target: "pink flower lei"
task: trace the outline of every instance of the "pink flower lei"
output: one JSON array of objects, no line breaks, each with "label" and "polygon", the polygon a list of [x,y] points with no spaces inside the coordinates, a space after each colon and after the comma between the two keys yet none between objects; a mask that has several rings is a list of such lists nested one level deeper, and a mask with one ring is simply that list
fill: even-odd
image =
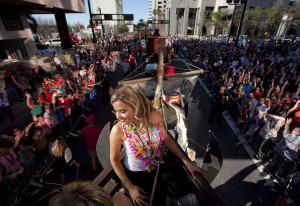
[{"label": "pink flower lei", "polygon": [[[131,149],[135,155],[135,159],[140,159],[145,166],[149,168],[152,162],[152,169],[155,169],[158,164],[158,157],[159,157],[161,153],[161,149],[163,138],[161,132],[158,127],[154,128],[150,135],[149,136],[149,131],[147,132],[149,140],[148,142],[143,142],[142,138],[140,136],[135,125],[131,123],[127,124],[129,125],[123,125],[123,129],[125,134],[128,139],[129,144]],[[150,157],[146,156],[148,148],[150,148],[152,153],[153,153]],[[143,146],[138,146],[137,144],[139,143],[141,142]],[[151,137],[155,136],[160,138],[155,140],[156,137],[152,138]],[[150,139],[154,139],[152,142]],[[146,146],[146,148],[144,144],[148,144]]]}]

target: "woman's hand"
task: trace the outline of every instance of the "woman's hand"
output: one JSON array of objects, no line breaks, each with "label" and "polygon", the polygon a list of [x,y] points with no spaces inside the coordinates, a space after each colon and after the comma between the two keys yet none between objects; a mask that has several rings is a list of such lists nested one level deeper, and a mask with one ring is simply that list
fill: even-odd
[{"label": "woman's hand", "polygon": [[149,204],[145,201],[149,199],[150,198],[146,196],[146,192],[144,191],[139,187],[135,185],[133,185],[129,190],[129,192],[132,198],[133,202],[135,206],[138,205],[142,206],[143,205],[147,205]]},{"label": "woman's hand", "polygon": [[183,161],[187,168],[190,172],[194,180],[196,178],[195,176],[195,172],[198,172],[203,175],[201,169],[194,163],[188,160],[184,160],[186,161]]}]

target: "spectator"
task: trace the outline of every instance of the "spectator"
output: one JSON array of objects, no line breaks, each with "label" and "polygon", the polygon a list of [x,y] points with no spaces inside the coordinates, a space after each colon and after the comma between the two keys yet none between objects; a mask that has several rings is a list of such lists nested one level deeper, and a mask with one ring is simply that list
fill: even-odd
[{"label": "spectator", "polygon": [[20,103],[22,101],[16,89],[17,85],[19,85],[14,75],[14,69],[9,67],[4,75],[5,89],[6,87],[7,96],[10,103],[13,99],[14,96]]},{"label": "spectator", "polygon": [[7,113],[10,118],[11,121],[14,121],[15,120],[13,116],[9,101],[7,95],[6,91],[5,90],[1,90],[3,91],[0,91],[0,126],[3,122],[3,114],[4,112]]},{"label": "spectator", "polygon": [[58,137],[55,141],[51,149],[51,151],[55,158],[54,166],[54,170],[58,173],[60,174],[60,184],[63,185],[64,185],[65,179],[65,173],[68,165],[70,165],[74,164],[78,167],[80,167],[80,165],[77,161],[72,158],[72,154],[70,149],[67,144],[65,138],[61,136],[58,136]]},{"label": "spectator", "polygon": [[225,92],[225,86],[221,86],[219,89],[219,92],[215,93],[215,94],[213,97],[211,102],[212,104],[209,120],[210,125],[213,121],[215,114],[217,114],[217,122],[220,126],[221,124],[222,113],[226,106],[226,104],[228,100],[228,96],[226,96],[224,92]]},{"label": "spectator", "polygon": [[29,109],[30,107],[31,111],[32,117],[34,121],[37,121],[37,116],[42,114],[42,108],[39,104],[37,100],[33,100],[33,101],[30,100],[31,96],[29,93],[25,93],[25,94],[27,98],[27,105]]},{"label": "spectator", "polygon": [[128,64],[127,59],[124,59],[124,63],[122,65],[123,76],[126,77],[129,75],[130,67],[129,62]]},{"label": "spectator", "polygon": [[96,150],[96,146],[98,139],[99,136],[102,130],[103,129],[98,126],[95,126],[95,115],[93,114],[91,115],[89,115],[86,120],[88,124],[89,125],[85,126],[81,129],[81,137],[83,137],[86,143],[87,148],[89,153],[90,159],[91,157],[92,167],[95,175],[96,173],[96,159],[97,155]]},{"label": "spectator", "polygon": [[292,118],[288,118],[286,122],[285,127],[283,133],[283,140],[279,143],[277,147],[276,146],[274,152],[271,163],[267,166],[267,171],[272,171],[276,174],[283,178],[286,178],[285,170],[288,169],[285,167],[289,164],[288,163],[283,161],[283,157],[285,156],[288,160],[292,161],[296,156],[300,147],[300,127],[296,127],[292,129],[292,132],[290,132],[290,125],[292,121]]}]

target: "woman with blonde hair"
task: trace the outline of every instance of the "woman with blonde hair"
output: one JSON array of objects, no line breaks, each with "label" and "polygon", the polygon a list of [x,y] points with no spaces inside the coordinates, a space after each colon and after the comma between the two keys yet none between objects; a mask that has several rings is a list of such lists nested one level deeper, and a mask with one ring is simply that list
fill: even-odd
[{"label": "woman with blonde hair", "polygon": [[132,205],[129,199],[123,195],[119,194],[113,198],[99,186],[92,182],[88,181],[74,181],[62,187],[62,192],[54,196],[50,201],[49,206],[70,206],[68,205],[77,206],[120,206],[118,205],[126,206],[130,206]]},{"label": "woman with blonde hair", "polygon": [[80,165],[76,160],[72,159],[72,155],[71,151],[66,142],[64,137],[60,136],[58,136],[52,146],[51,151],[55,158],[54,166],[54,170],[58,173],[60,174],[60,184],[64,185],[65,176],[65,172],[67,168],[68,164],[70,166],[73,164],[79,167]]},{"label": "woman with blonde hair", "polygon": [[[138,88],[130,86],[124,86],[117,89],[111,97],[111,103],[114,109],[118,122],[112,129],[110,136],[110,160],[113,168],[120,179],[121,180],[127,195],[135,205],[147,205],[148,200],[150,197],[153,186],[156,170],[161,152],[162,144],[163,144],[176,156],[185,164],[192,175],[195,178],[194,172],[201,172],[200,168],[195,164],[188,160],[175,143],[168,135],[164,127],[161,115],[158,111],[153,108],[150,102]],[[125,153],[124,166],[122,165],[119,157],[122,143]]]}]

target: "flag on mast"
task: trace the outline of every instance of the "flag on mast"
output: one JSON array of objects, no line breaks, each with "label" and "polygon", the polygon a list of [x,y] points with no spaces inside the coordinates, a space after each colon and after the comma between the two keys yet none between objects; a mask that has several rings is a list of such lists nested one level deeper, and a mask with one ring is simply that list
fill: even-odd
[{"label": "flag on mast", "polygon": [[82,30],[79,22],[78,23],[79,31],[81,31]]}]

